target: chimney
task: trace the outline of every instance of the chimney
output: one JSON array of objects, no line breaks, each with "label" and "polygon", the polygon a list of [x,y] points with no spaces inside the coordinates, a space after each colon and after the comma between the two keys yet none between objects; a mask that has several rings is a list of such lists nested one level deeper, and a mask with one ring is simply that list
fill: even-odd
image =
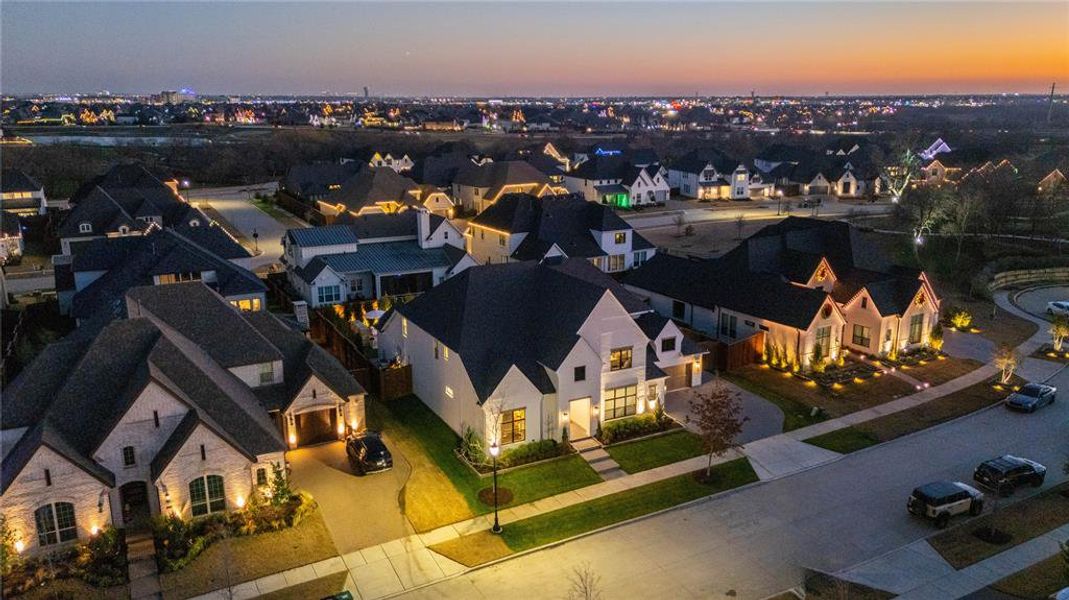
[{"label": "chimney", "polygon": [[430,214],[426,207],[422,206],[417,208],[417,240],[421,248],[425,249],[432,246],[426,238],[431,234],[430,227]]}]

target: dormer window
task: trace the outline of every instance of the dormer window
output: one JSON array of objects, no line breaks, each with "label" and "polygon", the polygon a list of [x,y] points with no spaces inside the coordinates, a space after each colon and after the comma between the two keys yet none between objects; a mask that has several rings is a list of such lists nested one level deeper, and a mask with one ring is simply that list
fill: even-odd
[{"label": "dormer window", "polygon": [[92,233],[92,226],[89,222],[84,222],[79,224],[79,233]]},{"label": "dormer window", "polygon": [[120,235],[125,235],[129,234],[130,230],[129,226],[123,225],[118,227],[118,231]]},{"label": "dormer window", "polygon": [[614,240],[616,244],[625,244],[627,240],[627,232],[616,232],[614,235]]}]

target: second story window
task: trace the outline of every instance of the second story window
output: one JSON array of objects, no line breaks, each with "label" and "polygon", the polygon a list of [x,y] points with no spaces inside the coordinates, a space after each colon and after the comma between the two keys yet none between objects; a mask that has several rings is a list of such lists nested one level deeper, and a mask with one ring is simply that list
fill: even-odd
[{"label": "second story window", "polygon": [[136,465],[136,454],[135,450],[133,446],[127,446],[122,449],[123,465],[127,467]]},{"label": "second story window", "polygon": [[613,371],[627,369],[632,367],[632,350],[631,346],[626,348],[619,348],[611,350],[610,357],[610,370]]},{"label": "second story window", "polygon": [[499,245],[501,246],[505,246],[506,244],[506,236],[503,234],[499,234]]},{"label": "second story window", "polygon": [[616,244],[625,244],[627,241],[627,232],[618,232],[614,234],[614,240]]},{"label": "second story window", "polygon": [[581,382],[586,380],[586,366],[575,366],[574,369],[574,382]]},{"label": "second story window", "polygon": [[259,380],[261,384],[268,384],[274,382],[274,370],[273,363],[261,363],[259,370]]},{"label": "second story window", "polygon": [[670,352],[676,349],[676,337],[669,337],[661,340],[661,352]]}]

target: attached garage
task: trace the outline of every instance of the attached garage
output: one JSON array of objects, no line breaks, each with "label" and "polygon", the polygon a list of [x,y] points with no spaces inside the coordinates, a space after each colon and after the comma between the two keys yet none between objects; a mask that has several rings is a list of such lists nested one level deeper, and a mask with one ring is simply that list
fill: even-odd
[{"label": "attached garage", "polygon": [[662,368],[667,376],[666,387],[668,391],[689,387],[693,363],[689,361],[683,364]]},{"label": "attached garage", "polygon": [[298,446],[305,446],[338,440],[337,427],[337,411],[332,408],[299,413],[295,415],[295,422],[298,442]]}]

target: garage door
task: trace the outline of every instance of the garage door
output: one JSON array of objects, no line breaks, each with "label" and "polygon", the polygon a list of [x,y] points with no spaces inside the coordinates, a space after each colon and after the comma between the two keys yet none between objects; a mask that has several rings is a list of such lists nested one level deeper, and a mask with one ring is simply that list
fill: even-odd
[{"label": "garage door", "polygon": [[691,363],[688,362],[682,365],[664,368],[664,372],[668,375],[666,382],[666,386],[667,390],[673,390],[688,387],[688,381],[691,368]]},{"label": "garage door", "polygon": [[336,429],[336,412],[333,408],[303,413],[296,415],[296,423],[299,445],[303,446],[337,440]]}]

